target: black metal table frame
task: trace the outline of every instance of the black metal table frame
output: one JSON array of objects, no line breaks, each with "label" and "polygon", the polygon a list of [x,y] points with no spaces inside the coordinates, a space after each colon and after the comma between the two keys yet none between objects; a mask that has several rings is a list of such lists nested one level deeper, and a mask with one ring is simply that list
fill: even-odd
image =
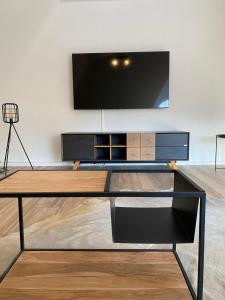
[{"label": "black metal table frame", "polygon": [[[0,278],[1,283],[5,277],[24,251],[80,251],[125,252],[172,252],[176,259],[183,275],[192,297],[195,300],[203,300],[204,263],[205,233],[205,222],[206,200],[206,195],[205,191],[179,170],[162,169],[140,170],[136,169],[124,170],[118,169],[120,170],[114,170],[108,171],[104,192],[46,192],[12,193],[0,193],[0,198],[18,198],[18,211],[19,227],[20,251],[16,257],[12,261]],[[56,248],[52,249],[46,248],[32,248],[30,249],[25,247],[24,223],[23,214],[23,198],[58,197],[109,197],[166,197],[199,197],[199,230],[198,249],[197,294],[196,294],[177,252],[176,244],[173,244],[171,248],[167,249],[96,249],[98,248],[90,249],[70,249]],[[110,181],[112,173],[177,173],[193,186],[198,191],[173,192],[175,191],[159,192],[122,191],[110,191]],[[18,172],[18,170],[0,179],[0,181]],[[45,171],[47,170],[39,170],[39,172]],[[59,172],[64,170],[58,170]]]}]

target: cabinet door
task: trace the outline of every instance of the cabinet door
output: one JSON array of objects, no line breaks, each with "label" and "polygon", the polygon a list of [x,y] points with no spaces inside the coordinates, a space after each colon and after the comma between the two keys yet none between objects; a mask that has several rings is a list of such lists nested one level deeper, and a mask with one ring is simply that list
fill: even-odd
[{"label": "cabinet door", "polygon": [[155,147],[142,147],[141,150],[141,160],[145,160],[154,161],[155,159]]},{"label": "cabinet door", "polygon": [[134,132],[135,133],[130,132],[132,133],[127,133],[127,147],[138,147],[136,148],[140,147],[140,133],[136,132],[138,133]]},{"label": "cabinet door", "polygon": [[175,147],[156,147],[156,160],[166,160],[170,161],[183,160],[187,160],[188,158],[188,147],[181,147],[177,146]]},{"label": "cabinet door", "polygon": [[127,150],[127,160],[131,160],[135,161],[136,160],[140,160],[140,146],[139,148],[137,147],[128,147]]},{"label": "cabinet door", "polygon": [[94,135],[84,134],[64,134],[66,135],[62,135],[62,157],[63,161],[88,160],[93,160],[94,158]]},{"label": "cabinet door", "polygon": [[156,136],[156,147],[175,146],[182,146],[187,147],[189,142],[189,134],[187,133],[157,133]]},{"label": "cabinet door", "polygon": [[144,133],[141,133],[141,147],[145,148],[148,147],[155,147],[155,133],[153,132],[148,132]]}]

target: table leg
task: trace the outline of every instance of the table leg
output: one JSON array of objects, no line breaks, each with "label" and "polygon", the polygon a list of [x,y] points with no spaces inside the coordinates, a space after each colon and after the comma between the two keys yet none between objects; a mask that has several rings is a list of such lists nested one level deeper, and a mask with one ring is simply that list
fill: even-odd
[{"label": "table leg", "polygon": [[216,144],[215,157],[215,172],[217,169],[217,152],[218,142],[218,138],[216,135]]},{"label": "table leg", "polygon": [[23,208],[22,197],[18,197],[18,205],[19,221],[19,226],[20,242],[20,247],[23,252],[24,249],[24,244],[25,246],[24,239],[24,227],[23,212]]},{"label": "table leg", "polygon": [[206,197],[205,195],[200,197],[200,205],[199,224],[199,239],[198,258],[198,273],[197,292],[197,298],[198,300],[202,300],[203,298],[203,290],[204,270],[204,257],[205,237],[205,219],[206,201]]}]

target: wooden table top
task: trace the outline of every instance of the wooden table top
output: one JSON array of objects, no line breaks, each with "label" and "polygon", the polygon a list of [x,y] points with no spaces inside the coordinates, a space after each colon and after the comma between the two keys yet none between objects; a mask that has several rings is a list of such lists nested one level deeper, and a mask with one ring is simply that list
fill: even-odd
[{"label": "wooden table top", "polygon": [[69,170],[61,171],[42,171],[44,170],[36,171],[31,170],[29,171],[18,171],[11,175],[0,181],[0,194],[3,193],[57,193],[96,192],[104,192],[107,175],[108,171],[67,171]]}]

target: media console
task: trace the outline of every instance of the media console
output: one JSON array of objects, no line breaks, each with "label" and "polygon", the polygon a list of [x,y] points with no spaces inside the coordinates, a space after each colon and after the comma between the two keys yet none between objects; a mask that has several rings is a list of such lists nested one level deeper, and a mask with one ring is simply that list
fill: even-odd
[{"label": "media console", "polygon": [[138,162],[142,161],[149,162],[166,162],[182,160],[189,160],[189,132],[180,132],[107,132],[101,133],[97,132],[93,133],[64,133],[61,135],[62,153],[62,161],[69,161],[108,162],[118,162],[125,161]]}]

